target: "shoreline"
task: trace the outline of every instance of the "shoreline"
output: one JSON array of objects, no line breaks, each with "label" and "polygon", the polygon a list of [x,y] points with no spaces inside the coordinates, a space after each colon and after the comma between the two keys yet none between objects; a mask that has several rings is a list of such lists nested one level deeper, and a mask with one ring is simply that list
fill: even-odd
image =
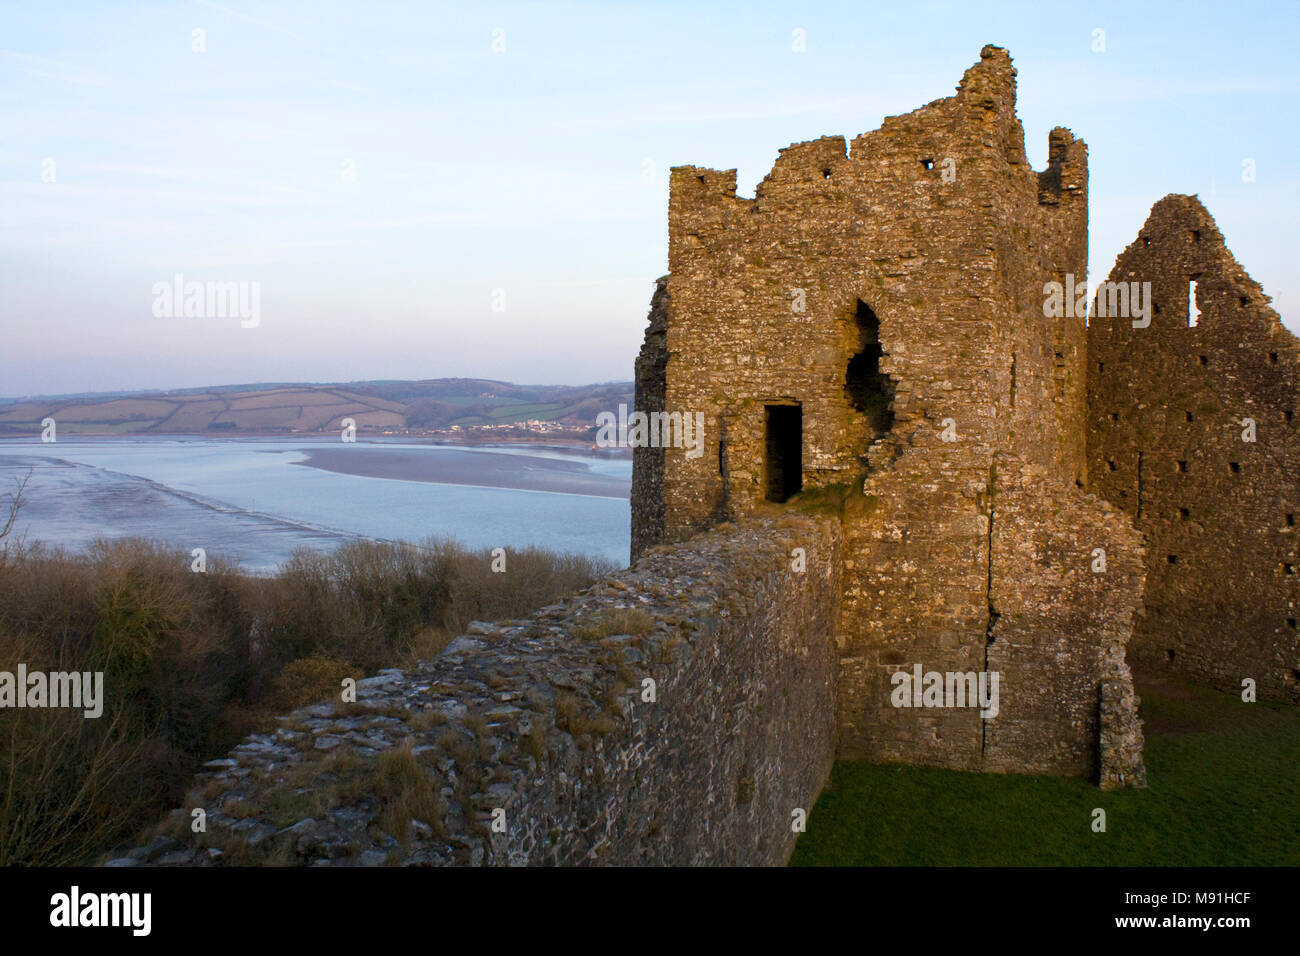
[{"label": "shoreline", "polygon": [[[594,447],[590,441],[571,441],[560,438],[517,438],[503,437],[463,438],[369,435],[359,433],[356,444],[383,447],[442,448],[472,450],[478,448],[535,448],[601,460],[631,460],[630,449],[605,449]],[[79,441],[94,442],[201,441],[249,442],[296,441],[329,443],[339,441],[335,433],[256,433],[252,432],[223,434],[178,432],[174,433],[124,433],[68,432],[59,441],[71,443]],[[0,433],[0,448],[7,443],[22,444],[41,444],[39,436],[31,434],[19,435]]]},{"label": "shoreline", "polygon": [[305,459],[292,464],[353,476],[428,483],[482,487],[620,499],[630,499],[631,480],[596,473],[577,463],[525,455],[503,455],[457,447],[420,445],[415,447],[375,443],[361,456],[346,447],[301,449]]}]

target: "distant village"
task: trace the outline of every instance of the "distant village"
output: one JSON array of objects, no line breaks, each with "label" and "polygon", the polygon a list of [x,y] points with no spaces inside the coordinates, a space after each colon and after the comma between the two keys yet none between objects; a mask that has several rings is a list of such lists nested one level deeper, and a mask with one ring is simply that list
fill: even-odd
[{"label": "distant village", "polygon": [[444,428],[423,428],[389,427],[377,430],[377,434],[389,437],[424,438],[461,443],[489,442],[535,442],[540,438],[550,443],[585,449],[602,457],[614,458],[631,457],[631,448],[611,448],[598,446],[595,440],[596,424],[581,426],[561,422],[533,419],[524,421],[471,425],[451,425]]}]

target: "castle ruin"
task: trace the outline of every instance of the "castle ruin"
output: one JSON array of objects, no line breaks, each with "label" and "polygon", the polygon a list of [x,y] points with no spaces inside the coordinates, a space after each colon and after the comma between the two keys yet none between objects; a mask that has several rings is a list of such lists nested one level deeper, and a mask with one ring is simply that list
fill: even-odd
[{"label": "castle ruin", "polygon": [[[657,287],[637,371],[638,409],[702,412],[713,427],[697,459],[657,446],[636,449],[632,556],[738,518],[831,501],[842,525],[836,732],[837,755],[966,769],[1092,775],[1106,787],[1142,782],[1141,735],[1127,656],[1170,662],[1189,674],[1233,689],[1253,675],[1265,696],[1295,695],[1297,644],[1293,459],[1288,426],[1296,392],[1296,342],[1225,248],[1212,220],[1193,198],[1167,197],[1115,269],[1124,279],[1150,282],[1155,321],[1139,328],[1140,286],[1121,317],[1087,322],[1087,148],[1066,129],[1051,131],[1047,170],[1031,170],[1015,108],[1015,71],[1006,51],[989,45],[950,96],[853,139],[830,137],[786,147],[752,199],[737,197],[735,172],[677,166],[671,178],[669,272]],[[928,671],[1000,674],[1003,703],[995,720],[970,708],[900,708],[890,694],[895,674],[921,665]],[[1186,290],[1197,280],[1202,323],[1187,329]],[[1257,419],[1259,440],[1243,446],[1240,418]]]},{"label": "castle ruin", "polygon": [[[657,282],[636,374],[637,412],[706,423],[691,451],[646,441],[634,450],[631,568],[525,620],[474,624],[436,659],[359,681],[355,703],[311,706],[213,762],[169,822],[172,832],[128,861],[208,866],[227,859],[307,865],[784,864],[836,758],[861,758],[969,770],[1086,776],[1107,788],[1143,785],[1142,731],[1129,663],[1238,691],[1248,677],[1263,699],[1296,700],[1299,667],[1294,422],[1300,346],[1226,249],[1211,217],[1193,197],[1163,198],[1087,313],[1087,149],[1065,128],[1051,131],[1047,170],[1030,169],[1015,108],[1015,72],[1006,51],[989,45],[950,96],[853,139],[828,137],[786,148],[752,199],[736,197],[736,173],[680,166],[671,174],[669,275]],[[307,780],[373,779],[380,754],[404,745],[420,760],[442,808],[428,820],[386,820],[382,797],[337,786],[302,818],[283,815]],[[970,705],[997,675],[996,708]],[[203,807],[209,832],[194,836],[188,821]]]},{"label": "castle ruin", "polygon": [[1150,326],[1110,316],[1093,317],[1088,332],[1087,390],[1089,487],[1124,510],[1144,537],[1147,551],[1145,614],[1138,618],[1128,656],[1147,673],[1173,673],[1229,692],[1242,693],[1244,679],[1254,681],[1260,700],[1300,701],[1300,583],[1296,515],[1300,508],[1300,447],[1293,418],[1300,392],[1300,341],[1282,325],[1263,290],[1235,261],[1209,213],[1195,197],[1169,195],[1156,204],[1136,240],[1121,254],[1108,280],[1112,285],[1151,282]]}]

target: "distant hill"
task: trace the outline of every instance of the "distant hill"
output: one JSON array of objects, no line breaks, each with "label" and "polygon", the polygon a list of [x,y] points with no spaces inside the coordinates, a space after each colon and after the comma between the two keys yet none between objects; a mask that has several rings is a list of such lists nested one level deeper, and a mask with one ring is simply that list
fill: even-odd
[{"label": "distant hill", "polygon": [[497,432],[516,423],[543,422],[550,427],[532,429],[576,435],[594,430],[597,413],[617,410],[619,403],[632,404],[633,382],[621,382],[579,386],[535,386],[480,379],[437,379],[418,381],[373,381],[332,384],[237,385],[163,392],[107,393],[0,401],[0,437],[39,434],[43,418],[54,418],[60,434],[273,434],[339,431],[343,419],[353,418],[359,432],[426,435],[447,432]]}]

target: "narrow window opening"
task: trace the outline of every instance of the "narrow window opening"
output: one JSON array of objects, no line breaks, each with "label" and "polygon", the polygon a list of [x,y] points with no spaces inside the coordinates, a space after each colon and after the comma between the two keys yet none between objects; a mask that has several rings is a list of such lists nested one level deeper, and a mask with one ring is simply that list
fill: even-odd
[{"label": "narrow window opening", "polygon": [[1144,247],[1149,247],[1152,241],[1147,237],[1143,236],[1142,239]]},{"label": "narrow window opening", "polygon": [[698,182],[702,184],[706,184],[706,177],[703,175],[697,175]]},{"label": "narrow window opening", "polygon": [[1297,627],[1297,622],[1295,618],[1287,618],[1286,621],[1288,627],[1294,629]]},{"label": "narrow window opening", "polygon": [[1277,365],[1278,363],[1278,352],[1269,352],[1269,358],[1270,364]]},{"label": "narrow window opening", "polygon": [[1177,471],[1181,473],[1186,473],[1188,470],[1188,465],[1187,461],[1183,460],[1177,460]]},{"label": "narrow window opening", "polygon": [[823,178],[826,179],[831,178],[831,172],[829,168],[822,170]]},{"label": "narrow window opening", "polygon": [[1192,412],[1186,410],[1185,415],[1185,421],[1189,423],[1194,422],[1194,417]]},{"label": "narrow window opening", "polygon": [[1184,507],[1179,507],[1179,514],[1181,520],[1186,520],[1190,517],[1190,513],[1189,509]]},{"label": "narrow window opening", "polygon": [[1283,562],[1280,567],[1280,570],[1283,576],[1292,576],[1295,572],[1294,565]]},{"label": "narrow window opening", "polygon": [[893,425],[892,404],[894,393],[893,383],[880,369],[880,361],[884,354],[880,342],[880,321],[871,308],[859,300],[856,309],[855,318],[858,335],[858,352],[848,362],[845,380],[845,392],[853,408],[865,416],[871,428],[873,441],[889,432]]},{"label": "narrow window opening", "polygon": [[1191,280],[1188,287],[1188,327],[1197,327],[1201,313],[1197,301],[1197,281]]},{"label": "narrow window opening", "polygon": [[1295,526],[1295,517],[1294,513],[1287,513],[1285,516],[1285,522],[1286,526]]},{"label": "narrow window opening", "polygon": [[1113,411],[1110,415],[1112,422],[1118,422],[1120,418],[1119,413]]},{"label": "narrow window opening", "polygon": [[1104,373],[1105,367],[1104,362],[1098,361],[1098,373]]},{"label": "narrow window opening", "polygon": [[1167,562],[1172,565],[1178,563],[1178,556],[1172,554],[1167,556]]},{"label": "narrow window opening", "polygon": [[766,417],[766,454],[765,459],[766,497],[769,501],[784,502],[802,489],[802,409],[800,405],[769,405],[765,407]]},{"label": "narrow window opening", "polygon": [[1231,473],[1236,474],[1240,473],[1240,464],[1234,461],[1229,463]]},{"label": "narrow window opening", "polygon": [[1248,296],[1240,296],[1239,299],[1239,307],[1244,307],[1250,304],[1250,300]]},{"label": "narrow window opening", "polygon": [[1289,410],[1284,410],[1283,415],[1284,421],[1289,425],[1292,421],[1293,417],[1293,413]]},{"label": "narrow window opening", "polygon": [[1175,659],[1175,653],[1174,649],[1166,649],[1164,653],[1165,653],[1165,660],[1171,662]]},{"label": "narrow window opening", "polygon": [[926,170],[932,170],[934,161],[928,158],[922,160],[923,165]]},{"label": "narrow window opening", "polygon": [[1113,459],[1109,459],[1107,463],[1109,470],[1113,472],[1117,470],[1117,464]]},{"label": "narrow window opening", "polygon": [[1201,366],[1208,366],[1208,356],[1204,355],[1199,355],[1198,359]]},{"label": "narrow window opening", "polygon": [[1198,230],[1191,230],[1190,237],[1192,242],[1199,242],[1201,238],[1201,232]]}]

